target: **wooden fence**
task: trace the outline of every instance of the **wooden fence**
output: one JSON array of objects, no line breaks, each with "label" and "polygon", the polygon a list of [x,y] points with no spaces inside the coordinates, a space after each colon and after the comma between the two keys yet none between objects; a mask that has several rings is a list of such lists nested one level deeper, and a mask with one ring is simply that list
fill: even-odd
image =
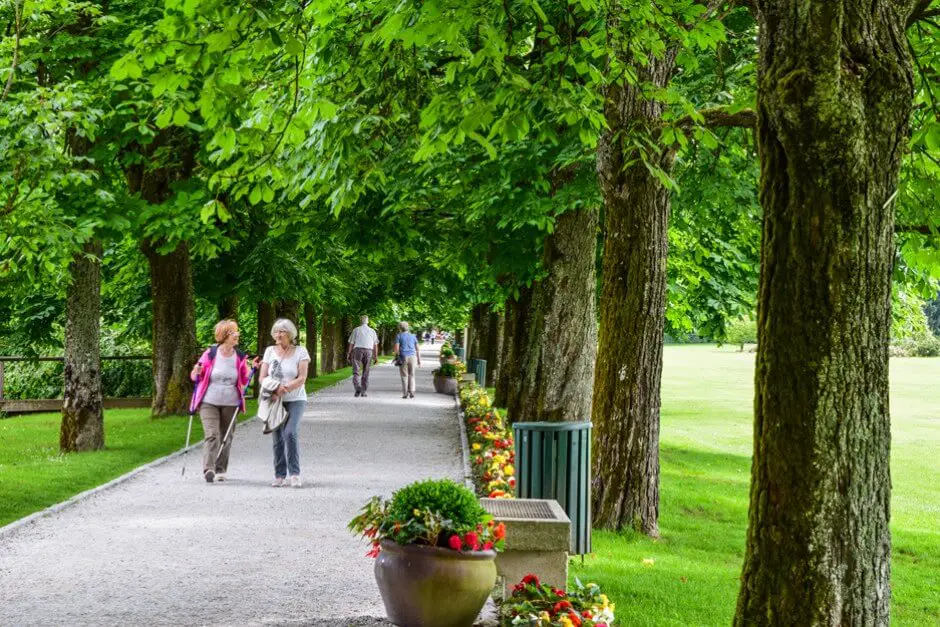
[{"label": "wooden fence", "polygon": [[[51,399],[7,399],[4,395],[4,369],[6,363],[19,362],[63,362],[65,357],[22,357],[0,356],[0,414],[10,415],[15,414],[57,411],[62,410],[63,398]],[[138,408],[151,407],[151,397],[130,397],[126,398],[103,398],[103,404],[105,409],[120,408]],[[144,360],[149,361],[153,358],[149,356],[107,356],[101,357],[101,361],[127,361]]]}]

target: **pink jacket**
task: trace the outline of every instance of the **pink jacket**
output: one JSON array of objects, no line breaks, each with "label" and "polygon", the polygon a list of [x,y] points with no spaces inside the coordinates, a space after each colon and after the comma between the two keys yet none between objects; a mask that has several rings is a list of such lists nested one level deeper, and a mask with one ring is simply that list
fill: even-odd
[{"label": "pink jacket", "polygon": [[[197,362],[203,366],[203,372],[201,377],[191,379],[196,383],[196,391],[189,411],[194,412],[200,405],[205,396],[210,383],[211,375],[218,346],[214,344],[204,352]],[[241,401],[240,410],[245,411],[245,400],[244,395],[249,381],[250,371],[247,354],[236,349],[236,368],[238,373],[237,384],[239,395]]]}]

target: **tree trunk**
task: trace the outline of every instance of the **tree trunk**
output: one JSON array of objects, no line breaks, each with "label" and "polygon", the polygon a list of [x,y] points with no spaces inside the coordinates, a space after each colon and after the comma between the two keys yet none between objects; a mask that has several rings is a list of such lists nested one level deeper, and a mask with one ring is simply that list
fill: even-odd
[{"label": "tree trunk", "polygon": [[271,330],[276,319],[274,306],[271,302],[265,301],[259,301],[257,304],[257,355],[263,355],[266,348],[274,344],[274,341],[271,334]]},{"label": "tree trunk", "polygon": [[381,347],[382,355],[391,355],[394,351],[395,340],[397,336],[397,328],[392,326],[382,326]]},{"label": "tree trunk", "polygon": [[504,405],[510,422],[519,422],[523,411],[523,400],[521,394],[523,382],[522,372],[528,338],[527,329],[529,328],[534,288],[525,287],[520,290],[519,298],[512,300],[512,346],[507,355],[506,365],[508,369],[504,392]]},{"label": "tree trunk", "polygon": [[346,343],[342,333],[342,322],[332,313],[324,309],[321,333],[321,371],[325,374],[331,373],[345,366]]},{"label": "tree trunk", "polygon": [[487,319],[489,311],[489,304],[476,304],[471,311],[471,320],[469,329],[468,345],[466,355],[467,359],[474,358],[485,359],[484,352],[484,345],[486,341],[486,333],[488,325]]},{"label": "tree trunk", "polygon": [[531,302],[524,326],[517,337],[516,362],[521,371],[517,397],[511,404],[511,421],[516,422],[536,422],[587,421],[591,419],[591,399],[596,351],[595,270],[597,227],[597,212],[593,210],[571,210],[558,217],[555,230],[545,241],[543,264],[548,276],[533,286]]},{"label": "tree trunk", "polygon": [[[187,412],[192,390],[189,374],[198,352],[195,330],[195,305],[191,261],[187,242],[181,240],[169,254],[160,254],[159,249],[164,242],[158,238],[146,238],[141,243],[141,249],[150,264],[153,319],[152,345],[154,382],[151,414],[155,416]],[[141,159],[133,163],[125,172],[129,191],[152,205],[164,203],[173,195],[172,183],[189,178],[195,166],[198,143],[194,134],[187,129],[169,128],[159,132],[152,142],[145,146],[137,146]],[[174,154],[174,159],[168,160],[161,157],[162,153]]]},{"label": "tree trunk", "polygon": [[239,297],[236,291],[222,297],[217,304],[218,318],[221,320],[228,319],[237,321],[238,317]]},{"label": "tree trunk", "polygon": [[506,302],[503,323],[503,344],[500,356],[500,363],[499,376],[496,382],[494,403],[497,407],[508,408],[510,395],[515,385],[517,370],[515,366],[515,351],[518,338],[516,334],[518,326],[516,320],[520,310],[520,301],[525,302],[528,298],[528,288],[522,287],[518,298],[512,298]]},{"label": "tree trunk", "polygon": [[75,255],[69,267],[71,282],[67,289],[64,372],[64,401],[60,431],[60,448],[63,453],[104,449],[104,426],[100,350],[100,300],[101,282],[100,271],[102,248],[100,241],[94,240],[87,243],[81,252]]},{"label": "tree trunk", "polygon": [[760,60],[758,82],[758,137],[761,160],[760,196],[764,214],[758,311],[758,351],[756,356],[754,446],[746,552],[735,625],[888,625],[890,595],[890,509],[888,368],[895,195],[913,97],[913,80],[904,31],[908,13],[895,2],[857,0],[806,5],[795,0],[760,2]]},{"label": "tree trunk", "polygon": [[198,347],[195,332],[195,309],[191,262],[187,243],[182,242],[168,255],[159,254],[154,243],[146,239],[141,246],[150,263],[150,270],[153,312],[153,363],[154,389],[152,401],[152,414],[156,416],[187,413],[192,389],[189,373],[198,355]]},{"label": "tree trunk", "polygon": [[[662,102],[648,100],[639,88],[614,84],[607,90],[604,113],[611,130],[603,135],[598,148],[597,169],[606,215],[598,352],[593,399],[593,469],[592,508],[595,527],[616,530],[628,527],[653,536],[658,535],[660,390],[666,298],[667,229],[670,204],[669,192],[643,163],[630,140],[631,130],[637,127],[655,128],[663,111]],[[661,87],[667,85],[673,72],[673,53],[668,53],[639,72],[644,80]],[[668,172],[671,168],[672,154],[666,153],[657,165]]]},{"label": "tree trunk", "polygon": [[276,319],[286,319],[290,321],[297,327],[299,332],[301,328],[300,321],[301,302],[294,300],[276,300],[274,306]]},{"label": "tree trunk", "polygon": [[486,350],[487,370],[486,387],[494,387],[500,375],[501,357],[503,348],[504,336],[504,313],[491,312],[488,317],[487,346]]},{"label": "tree trunk", "polygon": [[318,361],[317,351],[318,329],[317,316],[316,308],[311,303],[304,303],[304,316],[306,332],[306,347],[311,359],[308,369],[308,377],[313,378],[317,377]]}]

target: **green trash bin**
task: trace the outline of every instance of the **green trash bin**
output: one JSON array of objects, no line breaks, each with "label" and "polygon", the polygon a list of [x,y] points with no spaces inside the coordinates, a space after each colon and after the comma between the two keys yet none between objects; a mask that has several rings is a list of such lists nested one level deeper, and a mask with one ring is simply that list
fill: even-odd
[{"label": "green trash bin", "polygon": [[574,555],[583,555],[591,552],[591,438],[592,422],[532,422],[513,424],[517,478],[516,493],[519,498],[548,499],[557,500],[571,520],[571,541],[569,554]]},{"label": "green trash bin", "polygon": [[485,387],[486,379],[487,360],[476,358],[472,358],[468,360],[467,365],[468,372],[475,375],[477,384],[482,387]]},{"label": "green trash bin", "polygon": [[464,361],[465,353],[464,348],[459,345],[455,344],[452,348],[454,351],[456,356],[460,361]]}]

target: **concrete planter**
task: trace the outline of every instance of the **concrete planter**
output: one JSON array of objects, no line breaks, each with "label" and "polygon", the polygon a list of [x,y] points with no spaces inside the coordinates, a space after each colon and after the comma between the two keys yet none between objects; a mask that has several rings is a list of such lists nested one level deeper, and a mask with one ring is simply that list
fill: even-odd
[{"label": "concrete planter", "polygon": [[446,548],[417,545],[401,545],[383,540],[375,566],[375,576],[389,620],[400,627],[472,627],[496,582],[495,551],[454,551]]},{"label": "concrete planter", "polygon": [[433,380],[435,391],[439,393],[453,396],[453,395],[457,394],[458,388],[458,380],[452,377],[446,377],[435,373]]}]

